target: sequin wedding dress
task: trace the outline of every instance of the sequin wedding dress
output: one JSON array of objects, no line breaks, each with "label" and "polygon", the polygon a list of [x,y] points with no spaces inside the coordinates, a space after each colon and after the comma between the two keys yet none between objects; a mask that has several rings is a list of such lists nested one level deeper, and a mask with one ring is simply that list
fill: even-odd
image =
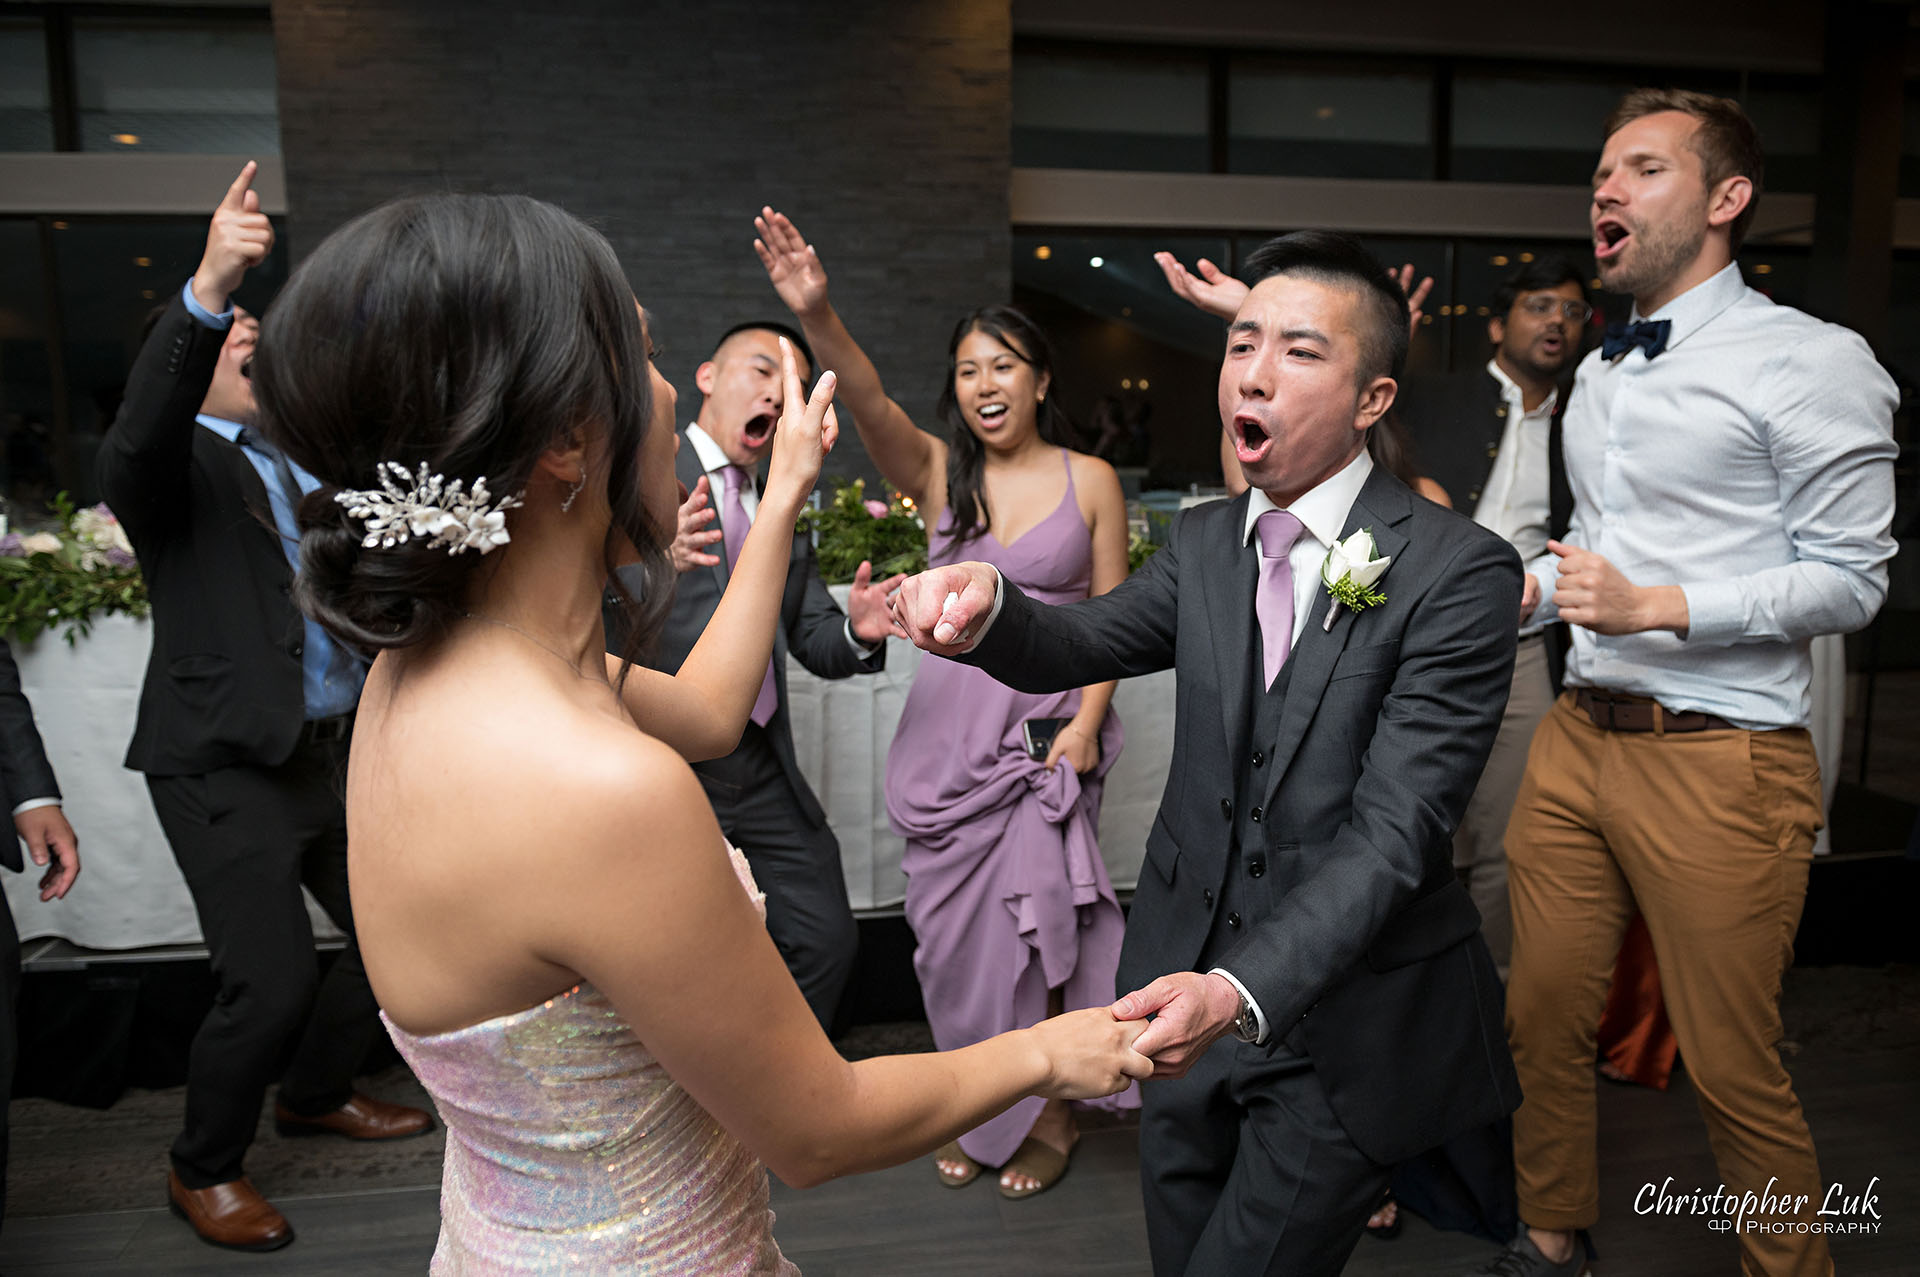
[{"label": "sequin wedding dress", "polygon": [[[442,1226],[431,1269],[434,1274],[614,1271],[643,1274],[798,1274],[773,1242],[767,1173],[757,1159],[669,1077],[604,995],[584,982],[534,1007],[450,1032],[415,1037],[387,1021],[392,1040],[432,1096],[448,1129],[441,1198]],[[764,917],[764,903],[739,852],[730,850],[735,869]]]}]

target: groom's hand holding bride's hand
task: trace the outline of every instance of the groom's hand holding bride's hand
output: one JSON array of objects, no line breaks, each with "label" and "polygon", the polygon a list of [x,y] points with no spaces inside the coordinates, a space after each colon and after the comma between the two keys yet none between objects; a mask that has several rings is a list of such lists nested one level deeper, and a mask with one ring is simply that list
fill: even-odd
[{"label": "groom's hand holding bride's hand", "polygon": [[813,488],[825,458],[837,441],[838,423],[832,405],[837,378],[831,369],[821,374],[810,397],[803,391],[794,350],[785,336],[779,338],[782,363],[783,401],[769,462],[767,481],[760,497],[762,504],[771,503],[786,515],[795,518]]},{"label": "groom's hand holding bride's hand", "polygon": [[1117,1019],[1107,1008],[1090,1008],[1051,1017],[1024,1031],[1045,1060],[1044,1079],[1034,1093],[1049,1099],[1079,1100],[1094,1099],[1119,1092],[1135,1080],[1145,1079],[1153,1073],[1153,1063],[1132,1046],[1141,1035],[1142,1024]]},{"label": "groom's hand holding bride's hand", "polygon": [[892,597],[893,615],[905,636],[923,650],[940,656],[953,656],[969,651],[978,639],[981,623],[992,613],[999,580],[997,572],[988,564],[975,561],[933,568],[905,579]]},{"label": "groom's hand holding bride's hand", "polygon": [[1111,1006],[1112,1014],[1122,1020],[1139,1020],[1150,1015],[1155,1017],[1134,1043],[1135,1049],[1154,1060],[1153,1079],[1181,1078],[1219,1038],[1228,1033],[1239,1014],[1239,995],[1230,982],[1215,973],[1175,972],[1154,980],[1144,988],[1128,994]]}]

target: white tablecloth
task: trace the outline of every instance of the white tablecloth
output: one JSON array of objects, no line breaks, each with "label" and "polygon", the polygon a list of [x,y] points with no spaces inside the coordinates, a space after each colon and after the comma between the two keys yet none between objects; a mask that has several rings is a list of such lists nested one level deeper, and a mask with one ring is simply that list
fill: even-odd
[{"label": "white tablecloth", "polygon": [[[51,634],[14,650],[23,684],[66,799],[66,811],[80,839],[83,873],[66,900],[43,904],[37,898],[38,873],[4,874],[5,892],[23,939],[57,936],[88,948],[113,950],[200,941],[193,905],[159,827],[143,778],[122,766],[150,644],[147,623],[117,616],[103,619],[73,648]],[[887,821],[881,787],[888,746],[921,652],[900,640],[891,640],[885,673],[825,683],[789,661],[789,691],[798,761],[818,792],[840,841],[850,901],[857,911],[896,907],[903,897],[902,845]],[[1103,809],[1101,845],[1116,886],[1133,886],[1170,758],[1173,699],[1172,673],[1124,682],[1115,700],[1127,728],[1127,747],[1108,776]]]}]

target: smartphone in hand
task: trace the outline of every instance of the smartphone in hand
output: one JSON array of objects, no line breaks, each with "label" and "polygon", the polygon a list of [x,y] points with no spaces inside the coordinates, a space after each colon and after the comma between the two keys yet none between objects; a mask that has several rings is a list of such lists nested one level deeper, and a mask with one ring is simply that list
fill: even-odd
[{"label": "smartphone in hand", "polygon": [[1045,762],[1056,735],[1072,720],[1067,717],[1050,717],[1025,720],[1022,724],[1023,741],[1027,752],[1037,761]]}]

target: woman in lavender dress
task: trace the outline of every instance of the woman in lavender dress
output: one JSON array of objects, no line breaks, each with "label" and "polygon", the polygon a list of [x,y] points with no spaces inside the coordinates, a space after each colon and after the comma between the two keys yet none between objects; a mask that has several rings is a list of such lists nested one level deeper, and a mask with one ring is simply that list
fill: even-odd
[{"label": "woman in lavender dress", "polygon": [[[918,940],[915,963],[936,1045],[951,1050],[1061,1011],[1110,1003],[1124,923],[1096,843],[1102,780],[1123,743],[1109,682],[1046,697],[1015,692],[978,670],[929,656],[920,667],[887,760],[886,797],[892,823],[905,839],[906,914]],[[854,414],[863,443],[886,480],[918,505],[927,523],[931,563],[987,560],[1027,593],[1054,604],[1110,590],[1126,576],[1126,515],[1117,475],[1106,462],[1066,449],[1062,417],[1049,397],[1052,362],[1043,332],[1016,309],[993,305],[965,317],[953,332],[940,408],[948,439],[921,429],[888,397],[876,370],[832,309],[820,260],[787,218],[768,209],[756,222],[761,262]],[[1064,1170],[1078,1131],[1066,1102],[1032,1099],[969,1132],[936,1155],[942,1181],[958,1188],[977,1176],[982,1164],[1001,1167],[1001,1194],[1021,1198],[1049,1187]],[[1024,724],[1045,719],[1065,720],[1040,760],[1025,749]],[[1104,1104],[1135,1106],[1131,1089]]]}]

